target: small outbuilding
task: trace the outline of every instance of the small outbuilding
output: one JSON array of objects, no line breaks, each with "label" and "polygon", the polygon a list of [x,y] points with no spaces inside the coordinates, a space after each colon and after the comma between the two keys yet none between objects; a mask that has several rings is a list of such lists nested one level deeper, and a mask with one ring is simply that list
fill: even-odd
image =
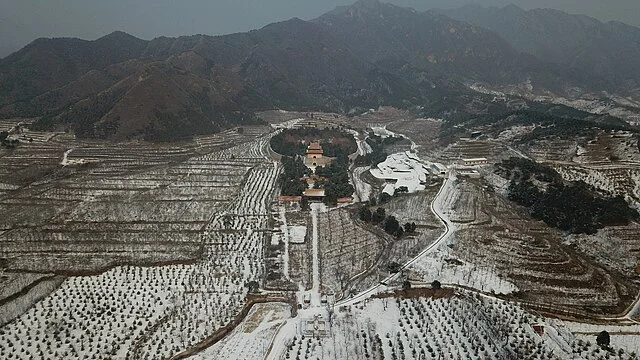
[{"label": "small outbuilding", "polygon": [[484,165],[488,164],[488,159],[486,158],[468,158],[466,159],[462,159],[463,165],[467,166],[471,166]]},{"label": "small outbuilding", "polygon": [[308,189],[304,191],[303,196],[304,197],[311,201],[323,201],[323,200],[325,196],[325,190],[323,189]]},{"label": "small outbuilding", "polygon": [[433,174],[437,176],[446,177],[448,174],[448,169],[445,165],[438,163],[432,163],[430,166],[430,170]]}]

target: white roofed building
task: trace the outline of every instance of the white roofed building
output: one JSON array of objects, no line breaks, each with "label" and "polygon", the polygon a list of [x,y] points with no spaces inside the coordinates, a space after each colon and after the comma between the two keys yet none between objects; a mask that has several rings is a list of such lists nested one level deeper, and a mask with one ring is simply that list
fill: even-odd
[{"label": "white roofed building", "polygon": [[471,166],[484,165],[488,164],[488,159],[486,158],[468,158],[466,159],[462,159],[462,164],[465,166]]},{"label": "white roofed building", "polygon": [[[388,183],[384,186],[383,192],[393,195],[396,189],[402,187],[406,187],[410,193],[426,189],[425,185],[428,181],[428,179],[432,172],[416,155],[408,152],[389,155],[385,161],[381,163],[375,168],[371,170],[371,174],[378,179],[384,180]],[[443,165],[439,165],[443,168],[446,169]]]}]

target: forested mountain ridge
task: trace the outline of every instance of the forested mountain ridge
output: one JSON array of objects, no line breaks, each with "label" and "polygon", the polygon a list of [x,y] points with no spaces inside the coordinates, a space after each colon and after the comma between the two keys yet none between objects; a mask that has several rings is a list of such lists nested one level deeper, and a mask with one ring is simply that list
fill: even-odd
[{"label": "forested mountain ridge", "polygon": [[494,32],[430,11],[424,13],[372,0],[361,0],[350,6],[340,7],[312,21],[293,19],[248,32],[215,37],[200,35],[172,38],[162,37],[147,42],[119,31],[94,41],[74,39],[40,39],[0,61],[0,117],[44,117],[36,124],[37,128],[74,130],[80,136],[113,139],[141,138],[170,140],[219,130],[239,124],[256,123],[254,111],[277,108],[296,110],[321,110],[352,113],[383,105],[403,107],[428,106],[452,95],[473,94],[464,84],[478,82],[499,87],[527,85],[541,94],[569,94],[579,88],[585,91],[614,91],[608,82],[579,70],[567,71],[560,65],[550,64],[531,55],[520,53]]},{"label": "forested mountain ridge", "polygon": [[584,15],[575,15],[552,9],[540,9],[524,10],[514,5],[509,5],[501,8],[485,7],[475,4],[471,4],[457,9],[445,10],[438,10],[439,13],[455,19],[477,25],[497,33],[518,51],[529,54],[548,62],[558,64],[573,71],[598,77],[607,81],[610,86],[630,90],[637,88],[640,82],[640,29],[617,21],[603,22]]}]

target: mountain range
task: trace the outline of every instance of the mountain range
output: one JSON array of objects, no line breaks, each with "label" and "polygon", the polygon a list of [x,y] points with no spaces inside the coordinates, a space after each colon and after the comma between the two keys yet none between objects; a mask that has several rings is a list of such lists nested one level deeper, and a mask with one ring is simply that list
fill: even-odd
[{"label": "mountain range", "polygon": [[462,21],[474,24],[497,33],[519,52],[530,54],[545,61],[556,64],[575,72],[598,77],[607,81],[613,89],[637,90],[640,84],[640,29],[617,21],[603,23],[596,19],[582,15],[571,15],[561,11],[552,9],[535,9],[526,11],[514,5],[509,5],[502,8],[491,7],[487,8],[475,4],[471,4],[460,8],[448,10],[438,10],[440,14]]},{"label": "mountain range", "polygon": [[[203,35],[142,40],[121,32],[116,32],[94,41],[67,38],[39,39],[0,61],[0,117],[38,117],[35,127],[42,129],[73,130],[78,136],[117,139],[173,140],[244,124],[259,123],[254,111],[277,108],[296,110],[324,110],[349,113],[383,105],[405,107],[428,106],[446,96],[473,93],[467,85],[479,82],[490,87],[564,96],[605,91],[628,95],[635,90],[640,67],[633,42],[624,53],[621,48],[626,41],[632,41],[639,29],[616,23],[603,24],[589,18],[551,11],[526,11],[511,7],[500,9],[502,24],[491,18],[492,14],[467,7],[450,12],[438,11],[421,12],[371,0],[361,0],[352,5],[340,7],[312,21],[293,19],[248,32],[215,37]],[[577,31],[591,31],[606,37],[594,40],[582,33],[566,34],[565,28],[571,26]],[[625,33],[606,48],[598,49],[599,45],[617,32]]]}]

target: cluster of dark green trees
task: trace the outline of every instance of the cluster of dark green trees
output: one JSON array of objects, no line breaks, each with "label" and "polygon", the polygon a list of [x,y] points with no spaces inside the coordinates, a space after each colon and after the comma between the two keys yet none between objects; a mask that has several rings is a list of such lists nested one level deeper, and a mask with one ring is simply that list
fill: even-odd
[{"label": "cluster of dark green trees", "polygon": [[349,167],[349,161],[346,155],[341,155],[334,160],[328,167],[316,167],[316,175],[326,178],[324,185],[325,195],[324,202],[329,205],[337,203],[338,198],[348,197],[352,196],[355,190],[349,182],[349,175],[348,171]]},{"label": "cluster of dark green trees", "polygon": [[596,189],[583,182],[564,182],[559,174],[549,167],[524,159],[510,159],[498,165],[497,171],[509,176],[511,180],[508,189],[508,196],[510,200],[528,208],[529,212],[533,217],[561,230],[576,234],[582,233],[591,234],[606,226],[626,225],[633,220],[637,220],[640,216],[637,210],[630,208],[622,196],[601,196]]},{"label": "cluster of dark green trees", "polygon": [[306,175],[311,175],[311,171],[305,165],[301,158],[306,152],[307,146],[306,144],[317,139],[329,139],[320,142],[325,156],[335,158],[329,165],[324,167],[320,166],[316,168],[315,174],[322,178],[322,181],[316,181],[315,187],[325,189],[325,195],[324,202],[329,205],[335,205],[339,198],[352,196],[355,190],[349,182],[349,155],[357,151],[357,145],[352,135],[335,129],[302,128],[300,129],[286,130],[271,139],[271,147],[277,153],[285,155],[282,160],[284,171],[280,178],[282,189],[281,194],[289,196],[297,196],[302,194],[307,187],[307,183],[299,179]]},{"label": "cluster of dark green trees", "polygon": [[307,168],[301,158],[297,157],[283,157],[281,161],[283,165],[283,171],[280,176],[279,180],[281,187],[281,194],[287,196],[300,196],[307,187],[307,183],[300,179],[306,175],[311,175],[311,170]]},{"label": "cluster of dark green trees", "polygon": [[300,129],[291,129],[285,130],[270,140],[271,148],[279,154],[287,156],[292,156],[305,154],[309,142],[318,139],[325,139],[320,141],[325,156],[330,157],[347,157],[358,150],[357,143],[352,135],[341,131],[335,128],[326,129],[308,128],[302,128]]},{"label": "cluster of dark green trees", "polygon": [[[525,143],[544,138],[554,137],[569,139],[578,137],[593,138],[598,131],[628,131],[637,132],[637,130],[621,119],[608,115],[596,115],[562,105],[533,102],[527,102],[527,109],[515,110],[509,108],[506,104],[496,103],[487,104],[485,112],[481,115],[459,109],[456,113],[451,115],[442,127],[440,137],[454,139],[466,133],[471,129],[481,127],[491,133],[497,134],[515,125],[537,125],[534,130],[519,137],[518,140]],[[459,104],[448,103],[449,109],[459,107]]]},{"label": "cluster of dark green trees", "polygon": [[406,233],[414,233],[417,227],[415,223],[406,223],[403,227],[395,217],[391,215],[387,215],[385,208],[379,207],[373,212],[368,206],[364,206],[359,209],[358,214],[361,221],[381,226],[388,234],[398,237],[402,236]]},{"label": "cluster of dark green trees", "polygon": [[[349,161],[346,156],[340,156],[327,167],[316,167],[316,175],[326,179],[320,183],[316,183],[316,187],[325,189],[325,195],[324,202],[329,205],[335,205],[339,198],[352,196],[354,192],[354,188],[349,182],[349,177],[348,173]],[[292,157],[284,156],[281,161],[283,165],[283,172],[280,176],[281,194],[287,196],[300,196],[308,186],[306,182],[300,179],[305,176],[309,176],[313,173],[305,164],[300,156]]]},{"label": "cluster of dark green trees", "polygon": [[534,161],[517,157],[513,157],[502,161],[498,166],[497,164],[497,171],[502,175],[508,179],[519,181],[533,179],[543,182],[549,183],[562,181],[562,177],[552,168],[548,166],[540,164]]},{"label": "cluster of dark green trees", "polygon": [[588,139],[594,139],[599,130],[610,131],[621,131],[632,130],[627,124],[623,125],[608,119],[601,119],[602,123],[588,120],[571,118],[564,118],[536,113],[528,112],[520,115],[523,120],[524,125],[535,124],[541,125],[532,131],[522,135],[519,139],[520,142],[529,142],[540,139],[548,138],[553,136],[562,139],[570,139],[578,137],[585,137]]},{"label": "cluster of dark green trees", "polygon": [[606,331],[602,331],[597,335],[596,339],[596,343],[602,348],[608,349],[610,346],[610,334],[605,330]]}]

